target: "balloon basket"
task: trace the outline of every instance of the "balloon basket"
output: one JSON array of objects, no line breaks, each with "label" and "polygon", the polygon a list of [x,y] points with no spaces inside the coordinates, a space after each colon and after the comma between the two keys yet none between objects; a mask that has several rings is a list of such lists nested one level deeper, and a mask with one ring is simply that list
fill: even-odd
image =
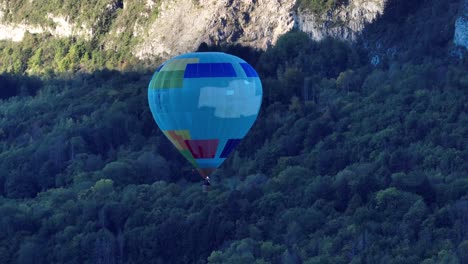
[{"label": "balloon basket", "polygon": [[209,185],[203,184],[202,187],[203,192],[209,192],[211,188],[211,186]]}]

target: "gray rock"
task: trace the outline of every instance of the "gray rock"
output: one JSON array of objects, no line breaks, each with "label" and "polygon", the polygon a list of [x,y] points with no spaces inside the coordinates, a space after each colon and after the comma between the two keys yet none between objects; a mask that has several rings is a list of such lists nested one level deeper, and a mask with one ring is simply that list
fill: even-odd
[{"label": "gray rock", "polygon": [[295,0],[239,0],[235,1],[229,0],[201,0],[197,1],[179,0],[166,0],[161,5],[158,18],[150,25],[146,33],[142,35],[142,41],[134,50],[134,54],[140,58],[146,58],[154,56],[169,56],[193,50],[197,48],[202,42],[209,44],[219,44],[236,43],[260,49],[265,49],[277,40],[279,36],[292,29],[294,25],[294,20],[292,14],[294,7]]},{"label": "gray rock", "polygon": [[371,64],[374,66],[376,66],[380,64],[380,59],[379,55],[374,55],[371,59]]},{"label": "gray rock", "polygon": [[307,10],[299,10],[297,18],[298,28],[310,35],[312,39],[319,40],[329,36],[330,37],[353,41],[365,27],[367,25],[375,20],[379,15],[383,14],[385,5],[388,0],[350,0],[347,5],[340,6],[320,16]]},{"label": "gray rock", "polygon": [[167,0],[162,3],[159,16],[149,28],[142,41],[134,50],[134,54],[140,58],[146,58],[154,56],[161,56],[166,57],[196,49],[203,42],[210,44],[239,44],[260,49],[265,49],[274,44],[278,37],[296,27],[307,33],[315,40],[319,40],[327,36],[353,41],[368,23],[372,22],[383,12],[386,0],[350,0],[347,5],[341,6],[320,16],[306,10],[296,11],[295,0],[222,0],[200,0],[195,2],[186,0]]},{"label": "gray rock", "polygon": [[454,44],[465,48],[468,49],[468,0],[465,0],[462,2],[460,15],[457,19],[455,24],[454,43]]}]

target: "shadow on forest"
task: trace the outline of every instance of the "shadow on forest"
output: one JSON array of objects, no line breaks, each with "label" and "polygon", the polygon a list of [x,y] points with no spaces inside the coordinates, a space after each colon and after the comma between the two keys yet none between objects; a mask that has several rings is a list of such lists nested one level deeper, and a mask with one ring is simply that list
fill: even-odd
[{"label": "shadow on forest", "polygon": [[[54,74],[40,77],[5,73],[0,75],[0,102],[5,102],[0,107],[0,138],[3,142],[0,147],[0,194],[12,198],[34,197],[37,193],[52,188],[69,186],[76,181],[92,182],[104,177],[112,179],[116,185],[151,183],[158,180],[173,182],[183,179],[192,182],[200,182],[200,177],[162,134],[155,123],[149,110],[147,99],[147,87],[154,71],[150,70],[138,72],[123,72],[115,70],[104,69],[88,73],[82,72]],[[223,51],[243,57],[253,64],[259,59],[260,52],[240,46],[230,47],[205,47],[213,51]],[[82,173],[88,176],[77,180],[76,175]]]}]

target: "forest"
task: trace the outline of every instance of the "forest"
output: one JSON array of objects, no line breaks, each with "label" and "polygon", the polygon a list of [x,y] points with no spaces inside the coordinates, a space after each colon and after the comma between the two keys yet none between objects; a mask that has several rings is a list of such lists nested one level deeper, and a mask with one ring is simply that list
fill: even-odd
[{"label": "forest", "polygon": [[[369,27],[361,40],[354,44],[334,39],[313,41],[304,33],[295,30],[282,36],[274,46],[263,52],[240,46],[200,46],[199,51],[217,50],[237,55],[253,65],[262,79],[264,95],[260,114],[254,126],[233,154],[213,175],[211,192],[202,192],[200,177],[164,136],[153,121],[147,102],[147,86],[159,61],[140,62],[123,50],[118,52],[102,50],[95,40],[57,39],[41,35],[29,35],[22,43],[0,42],[0,263],[158,263],[260,264],[273,263],[381,263],[468,264],[468,52],[453,46],[450,39],[454,31],[446,26],[453,18],[453,1],[418,1],[400,18],[389,15]],[[364,40],[377,40],[388,49],[382,53]],[[444,23],[428,23],[414,28],[415,21],[437,19]],[[370,63],[377,53],[380,62]],[[434,14],[435,5],[441,12]]]}]

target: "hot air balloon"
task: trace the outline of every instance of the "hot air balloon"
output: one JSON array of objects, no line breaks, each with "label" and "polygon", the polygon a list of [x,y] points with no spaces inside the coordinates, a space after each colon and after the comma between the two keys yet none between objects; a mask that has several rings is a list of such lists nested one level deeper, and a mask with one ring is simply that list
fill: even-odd
[{"label": "hot air balloon", "polygon": [[222,164],[244,137],[252,126],[256,119],[262,102],[262,85],[257,73],[247,62],[235,56],[219,52],[198,52],[184,54],[170,59],[158,68],[151,79],[148,89],[148,101],[154,119],[164,134],[187,160],[196,168],[201,176],[208,181],[210,175]]}]

